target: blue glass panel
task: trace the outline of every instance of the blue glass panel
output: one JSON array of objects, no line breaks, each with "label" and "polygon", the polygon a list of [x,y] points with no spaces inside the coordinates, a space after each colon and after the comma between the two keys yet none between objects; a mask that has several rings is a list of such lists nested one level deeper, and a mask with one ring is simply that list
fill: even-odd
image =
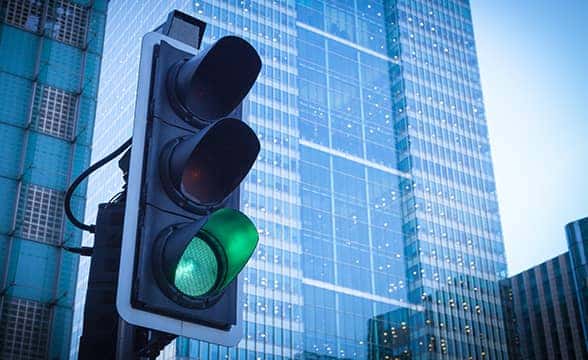
[{"label": "blue glass panel", "polygon": [[25,162],[25,178],[27,182],[31,182],[38,185],[64,191],[68,185],[69,160],[71,157],[71,144],[63,140],[35,132],[30,132],[27,148],[27,156]]},{"label": "blue glass panel", "polygon": [[[31,104],[32,85],[32,81],[26,79],[15,75],[3,72],[0,72],[0,99],[10,100],[10,103],[2,106],[0,106],[0,118],[2,122],[19,126],[24,127],[28,119],[28,110]],[[7,125],[0,125],[3,128]]]},{"label": "blue glass panel", "polygon": [[0,33],[0,70],[30,79],[34,76],[35,61],[40,38],[36,35],[7,25],[2,25]]},{"label": "blue glass panel", "polygon": [[6,125],[0,125],[0,144],[2,144],[2,150],[0,153],[0,176],[15,179],[17,178],[20,166],[19,160],[21,156],[22,148],[24,137],[24,131],[22,128]]},{"label": "blue glass panel", "polygon": [[54,40],[45,39],[41,58],[40,79],[43,83],[69,92],[76,92],[79,90],[82,65],[82,50]]},{"label": "blue glass panel", "polygon": [[37,242],[15,238],[13,238],[13,245],[12,258],[16,266],[12,268],[14,272],[12,280],[14,284],[11,291],[12,296],[21,297],[31,299],[51,299],[53,296],[53,286],[55,282],[55,271],[57,264],[57,253],[56,249]]}]

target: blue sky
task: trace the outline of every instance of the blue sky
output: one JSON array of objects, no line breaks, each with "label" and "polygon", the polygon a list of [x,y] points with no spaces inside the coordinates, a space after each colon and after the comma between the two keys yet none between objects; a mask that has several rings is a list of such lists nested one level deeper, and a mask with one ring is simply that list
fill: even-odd
[{"label": "blue sky", "polygon": [[509,271],[511,275],[544,261],[567,250],[564,227],[568,222],[588,215],[588,19],[588,1],[506,0],[471,0],[472,13],[494,165]]}]

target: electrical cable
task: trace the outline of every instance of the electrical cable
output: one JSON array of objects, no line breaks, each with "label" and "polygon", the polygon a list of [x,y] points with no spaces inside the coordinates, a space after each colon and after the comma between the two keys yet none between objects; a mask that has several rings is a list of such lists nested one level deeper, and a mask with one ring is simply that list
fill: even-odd
[{"label": "electrical cable", "polygon": [[83,180],[95,171],[118,156],[124,151],[131,146],[132,142],[132,137],[131,137],[115,150],[111,153],[91,166],[79,175],[70,185],[66,193],[64,201],[64,208],[66,216],[74,226],[91,233],[95,233],[95,225],[87,225],[77,219],[71,209],[71,198],[75,190]]},{"label": "electrical cable", "polygon": [[74,247],[62,246],[63,249],[70,252],[78,254],[84,256],[91,256],[93,252],[93,247],[81,246],[83,247]]}]

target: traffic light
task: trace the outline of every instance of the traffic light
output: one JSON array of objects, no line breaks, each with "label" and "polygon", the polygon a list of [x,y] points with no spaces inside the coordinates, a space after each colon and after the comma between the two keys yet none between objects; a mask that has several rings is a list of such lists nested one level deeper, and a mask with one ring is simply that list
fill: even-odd
[{"label": "traffic light", "polygon": [[229,346],[236,344],[242,336],[240,298],[242,292],[239,274],[253,253],[258,241],[258,232],[252,221],[239,210],[239,186],[253,165],[260,150],[260,143],[253,130],[241,120],[242,109],[241,104],[256,80],[261,68],[261,60],[255,49],[243,39],[233,36],[223,37],[206,49],[200,51],[160,33],[148,33],[143,39],[123,235],[117,302],[117,308],[122,318],[132,324]]}]

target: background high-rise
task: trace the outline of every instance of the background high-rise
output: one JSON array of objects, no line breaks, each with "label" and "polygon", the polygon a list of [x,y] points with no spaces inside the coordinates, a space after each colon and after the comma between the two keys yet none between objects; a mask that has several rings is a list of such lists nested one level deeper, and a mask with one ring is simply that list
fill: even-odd
[{"label": "background high-rise", "polygon": [[[291,358],[343,357],[356,358],[408,352],[414,358],[505,358],[506,348],[498,288],[495,281],[507,275],[469,7],[468,1],[204,1],[155,1],[111,3],[97,127],[96,159],[130,136],[141,35],[159,25],[174,6],[208,23],[205,46],[226,33],[245,37],[261,54],[264,68],[243,109],[244,118],[261,138],[262,152],[243,188],[241,204],[260,230],[260,246],[245,272],[245,337],[235,350],[178,338],[175,353],[199,359],[227,355]],[[119,189],[118,173],[106,170],[90,183],[94,205]],[[400,343],[401,352],[388,346],[386,326],[410,335]]]}]

